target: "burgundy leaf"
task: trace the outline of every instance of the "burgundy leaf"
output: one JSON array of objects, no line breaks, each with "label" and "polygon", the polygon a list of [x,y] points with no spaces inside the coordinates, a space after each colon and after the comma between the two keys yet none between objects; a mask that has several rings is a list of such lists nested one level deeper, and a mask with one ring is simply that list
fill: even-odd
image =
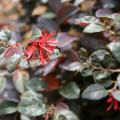
[{"label": "burgundy leaf", "polygon": [[37,27],[41,29],[46,29],[50,32],[55,32],[57,29],[57,24],[55,23],[56,22],[50,19],[39,17],[38,16],[36,28]]},{"label": "burgundy leaf", "polygon": [[71,16],[72,16],[78,12],[79,10],[80,9],[72,5],[65,5],[63,6],[58,10],[57,15],[57,20],[58,24],[60,24],[66,19]]},{"label": "burgundy leaf", "polygon": [[64,32],[62,33],[58,33],[57,38],[56,38],[59,44],[58,47],[62,48],[63,47],[67,46],[73,42],[73,41],[77,40],[77,37],[71,36]]},{"label": "burgundy leaf", "polygon": [[113,12],[109,9],[104,9],[106,8],[102,9],[98,9],[95,14],[96,14],[96,17],[103,17],[107,15],[111,15],[112,13]]},{"label": "burgundy leaf", "polygon": [[76,51],[72,50],[70,50],[66,52],[66,59],[58,66],[61,68],[65,70],[70,70],[70,65],[75,62],[78,62],[79,64],[80,60],[78,54],[77,55]]}]

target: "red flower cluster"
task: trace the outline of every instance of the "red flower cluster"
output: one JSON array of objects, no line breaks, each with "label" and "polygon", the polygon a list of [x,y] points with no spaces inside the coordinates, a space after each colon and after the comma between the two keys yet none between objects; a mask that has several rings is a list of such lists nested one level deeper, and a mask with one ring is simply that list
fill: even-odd
[{"label": "red flower cluster", "polygon": [[43,65],[44,64],[46,64],[44,63],[49,61],[50,54],[51,55],[54,51],[54,50],[58,44],[58,43],[54,37],[53,39],[53,35],[55,35],[55,33],[48,34],[50,33],[46,32],[42,32],[42,34],[39,38],[39,39],[34,40],[30,42],[26,49],[25,54],[27,58],[27,60],[39,59]]},{"label": "red flower cluster", "polygon": [[118,101],[114,98],[113,97],[110,93],[108,100],[107,98],[107,103],[111,104],[110,105],[107,109],[108,112],[113,106],[114,110],[120,110],[119,103],[119,101]]}]

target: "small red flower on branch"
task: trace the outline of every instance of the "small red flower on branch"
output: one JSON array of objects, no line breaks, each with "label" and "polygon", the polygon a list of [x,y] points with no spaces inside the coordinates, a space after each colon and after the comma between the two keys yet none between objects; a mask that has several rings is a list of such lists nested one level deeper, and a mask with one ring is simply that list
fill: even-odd
[{"label": "small red flower on branch", "polygon": [[110,104],[110,105],[107,109],[107,111],[111,110],[113,106],[114,110],[120,110],[119,101],[118,101],[114,98],[113,97],[110,93],[109,97],[106,102]]},{"label": "small red flower on branch", "polygon": [[38,59],[40,60],[42,64],[46,64],[44,63],[49,61],[50,54],[51,55],[54,51],[54,50],[58,44],[58,43],[55,38],[52,37],[56,34],[54,33],[49,34],[48,32],[42,32],[42,34],[38,39],[31,41],[27,47],[25,52],[27,60],[31,60]]}]

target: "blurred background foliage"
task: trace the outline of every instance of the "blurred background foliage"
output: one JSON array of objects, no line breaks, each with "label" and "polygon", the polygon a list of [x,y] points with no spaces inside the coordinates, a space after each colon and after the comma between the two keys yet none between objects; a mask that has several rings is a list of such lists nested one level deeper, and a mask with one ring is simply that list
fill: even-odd
[{"label": "blurred background foliage", "polygon": [[[0,58],[0,120],[49,120],[47,119],[57,120],[120,120],[119,111],[112,110],[107,112],[107,107],[109,106],[106,102],[110,92],[117,101],[120,101],[120,77],[119,73],[120,61],[120,41],[119,43],[120,18],[120,14],[114,15],[114,13],[120,13],[120,0],[0,0],[0,40],[4,40],[5,44],[7,39],[11,42],[21,42],[25,48],[31,39],[31,36],[35,38],[38,34],[38,28],[42,30],[46,29],[50,32],[56,32],[56,38],[59,43],[58,48],[56,50],[49,63],[43,66],[39,61],[30,61],[29,63],[23,59],[18,64],[16,56],[6,61],[1,55]],[[0,43],[0,54],[4,51],[3,43]],[[78,23],[74,22],[79,19]],[[90,26],[84,27],[89,24]]]}]

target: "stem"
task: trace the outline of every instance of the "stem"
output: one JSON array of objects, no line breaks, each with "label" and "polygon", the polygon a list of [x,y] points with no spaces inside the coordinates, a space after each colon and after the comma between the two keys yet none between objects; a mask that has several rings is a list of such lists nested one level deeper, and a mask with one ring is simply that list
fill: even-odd
[{"label": "stem", "polygon": [[113,88],[109,89],[108,92],[110,93],[116,90],[117,88],[117,81],[113,81],[114,85]]},{"label": "stem", "polygon": [[106,71],[114,73],[120,73],[120,68],[116,69],[106,68],[101,67],[103,66],[96,66],[92,64],[88,61],[86,62],[95,70],[99,70]]}]

